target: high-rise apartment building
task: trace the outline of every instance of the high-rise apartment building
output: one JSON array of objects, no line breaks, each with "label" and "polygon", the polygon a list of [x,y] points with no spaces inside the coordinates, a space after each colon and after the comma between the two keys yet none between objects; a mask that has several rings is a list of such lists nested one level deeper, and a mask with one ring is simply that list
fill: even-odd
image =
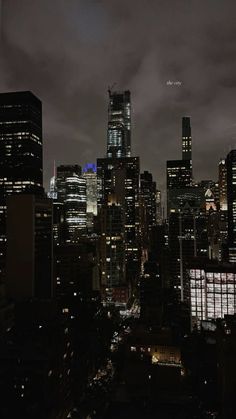
[{"label": "high-rise apartment building", "polygon": [[107,141],[107,157],[110,158],[131,157],[131,108],[130,93],[129,91],[119,92],[111,92],[109,89],[109,97],[108,118]]},{"label": "high-rise apartment building", "polygon": [[17,193],[25,193],[42,194],[43,190],[42,157],[42,105],[40,100],[29,91],[5,93],[0,94],[0,197],[0,270],[3,271],[5,264],[6,225],[6,200],[7,196]]}]

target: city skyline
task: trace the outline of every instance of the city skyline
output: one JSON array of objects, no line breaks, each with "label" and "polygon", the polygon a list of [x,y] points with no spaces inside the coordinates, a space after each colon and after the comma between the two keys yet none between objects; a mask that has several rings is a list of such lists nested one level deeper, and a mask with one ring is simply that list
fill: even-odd
[{"label": "city skyline", "polygon": [[53,173],[53,161],[64,164],[95,162],[97,157],[105,157],[108,88],[115,83],[114,90],[130,89],[132,97],[132,154],[141,156],[141,170],[149,170],[162,191],[166,189],[165,172],[165,161],[175,159],[181,143],[181,117],[191,116],[193,144],[193,166],[194,176],[197,180],[209,178],[217,179],[218,160],[225,157],[235,146],[236,128],[234,116],[235,102],[234,38],[233,21],[235,5],[231,0],[227,2],[230,7],[224,7],[222,2],[204,1],[204,7],[198,2],[179,2],[178,6],[151,1],[152,12],[144,10],[142,1],[125,4],[119,1],[119,11],[114,2],[71,2],[68,8],[63,1],[51,2],[34,3],[23,0],[20,5],[13,0],[9,2],[2,2],[1,37],[1,91],[30,90],[42,100],[44,125],[44,185],[48,190],[49,180]]},{"label": "city skyline", "polygon": [[236,379],[236,210],[236,61],[235,2],[229,0],[181,0],[127,0],[0,0],[0,367],[0,419],[55,419],[133,419],[234,419],[236,415],[235,393]]}]

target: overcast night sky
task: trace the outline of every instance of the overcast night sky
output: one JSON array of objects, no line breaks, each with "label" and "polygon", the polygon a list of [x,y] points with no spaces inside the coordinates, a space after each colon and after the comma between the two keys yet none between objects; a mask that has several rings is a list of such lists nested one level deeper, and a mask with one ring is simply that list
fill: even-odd
[{"label": "overcast night sky", "polygon": [[[141,169],[151,171],[159,187],[164,191],[166,160],[181,158],[181,118],[185,115],[191,116],[193,144],[193,159],[194,175],[197,180],[217,177],[218,158],[225,157],[230,148],[236,148],[236,6],[235,0],[46,0],[1,0],[0,91],[31,90],[43,101],[44,154],[44,178],[46,188],[53,169],[53,159],[58,164],[95,162],[97,157],[103,157],[106,151],[107,93],[108,86],[116,83],[115,90],[130,89],[132,102],[132,155],[139,155],[141,159]],[[181,82],[181,86],[167,85],[167,80]]]}]

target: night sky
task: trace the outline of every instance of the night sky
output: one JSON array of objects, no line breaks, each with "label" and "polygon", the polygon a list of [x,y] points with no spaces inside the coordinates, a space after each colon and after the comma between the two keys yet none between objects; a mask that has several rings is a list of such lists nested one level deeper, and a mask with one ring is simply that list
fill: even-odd
[{"label": "night sky", "polygon": [[[44,152],[44,178],[46,189],[53,170],[53,159],[57,164],[94,162],[97,157],[103,157],[106,151],[107,93],[108,86],[116,83],[115,90],[131,89],[133,115],[132,154],[141,156],[141,170],[151,170],[160,189],[165,190],[165,160],[181,158],[181,118],[185,115],[191,117],[193,144],[193,159],[194,175],[197,180],[217,177],[218,158],[225,156],[231,148],[236,148],[236,4],[235,0],[87,0],[1,0],[0,91],[31,90],[43,101]],[[180,84],[167,85],[169,80]]]}]

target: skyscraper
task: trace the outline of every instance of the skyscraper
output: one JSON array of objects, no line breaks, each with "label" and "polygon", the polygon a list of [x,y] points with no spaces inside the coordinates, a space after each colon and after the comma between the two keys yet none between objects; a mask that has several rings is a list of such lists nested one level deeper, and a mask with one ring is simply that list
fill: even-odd
[{"label": "skyscraper", "polygon": [[131,110],[130,93],[129,91],[119,92],[113,92],[109,91],[108,123],[107,138],[107,157],[111,158],[130,157],[131,155]]},{"label": "skyscraper", "polygon": [[220,210],[223,211],[227,211],[227,170],[226,163],[225,159],[221,159],[219,162],[219,194]]},{"label": "skyscraper", "polygon": [[220,159],[219,164],[219,177],[218,181],[219,187],[219,210],[220,220],[219,224],[220,228],[220,260],[225,261],[228,259],[227,252],[228,228],[227,225],[228,210],[227,191],[227,169],[226,160],[224,159]]},{"label": "skyscraper", "polygon": [[93,214],[95,217],[97,214],[97,181],[96,164],[86,164],[84,168],[83,169],[83,177],[86,181],[86,196],[87,214]]},{"label": "skyscraper", "polygon": [[[175,160],[167,161],[167,210],[168,214],[173,211],[178,210],[178,202],[180,202],[189,201],[196,202],[197,207],[198,205],[197,201],[201,200],[197,189],[192,187],[193,183],[192,166],[192,141],[191,132],[190,117],[182,117],[182,160]],[[185,197],[187,193],[188,197]]]},{"label": "skyscraper", "polygon": [[67,228],[68,236],[68,241],[77,241],[79,234],[86,232],[86,180],[83,178],[81,168],[79,165],[62,165],[57,168],[57,177],[56,181],[57,191],[57,197],[58,203],[64,204],[65,216],[65,220]]},{"label": "skyscraper", "polygon": [[228,243],[229,261],[235,263],[236,263],[236,150],[232,150],[227,156],[226,160],[227,174],[227,192],[228,214]]},{"label": "skyscraper", "polygon": [[182,159],[184,160],[188,160],[192,161],[192,141],[191,132],[190,117],[183,117],[182,120]]},{"label": "skyscraper", "polygon": [[156,208],[156,195],[157,191],[156,188],[156,184],[153,180],[152,174],[147,171],[144,171],[144,172],[140,174],[140,193],[142,198],[143,198],[145,205],[146,213],[146,217],[147,227],[150,232],[152,229],[156,224],[157,209]]},{"label": "skyscraper", "polygon": [[98,182],[96,168],[96,164],[86,164],[83,169],[83,178],[85,179],[86,183],[86,207],[87,221],[87,225],[88,231],[92,232],[93,231],[94,223],[94,217],[97,216],[97,204],[98,186]]},{"label": "skyscraper", "polygon": [[0,271],[4,270],[5,260],[6,226],[6,196],[16,193],[26,193],[41,194],[43,190],[42,157],[42,105],[40,100],[29,91],[5,93],[0,94],[0,135],[1,139],[0,144]]},{"label": "skyscraper", "polygon": [[118,203],[115,195],[110,195],[108,205],[103,205],[100,214],[101,226],[100,249],[101,279],[101,288],[103,300],[109,303],[113,302],[114,289],[116,289],[126,285],[125,274],[125,253],[124,230],[124,212],[121,205]]},{"label": "skyscraper", "polygon": [[101,209],[103,205],[107,205],[109,198],[109,196],[115,194],[118,203],[121,205],[124,212],[124,236],[126,259],[128,265],[126,270],[127,276],[135,274],[137,272],[139,261],[139,235],[140,231],[139,210],[139,176],[140,170],[138,157],[132,157],[128,158],[112,158],[98,159],[97,162],[97,170],[98,178],[101,179],[101,187],[99,191],[98,202],[98,208]]}]

